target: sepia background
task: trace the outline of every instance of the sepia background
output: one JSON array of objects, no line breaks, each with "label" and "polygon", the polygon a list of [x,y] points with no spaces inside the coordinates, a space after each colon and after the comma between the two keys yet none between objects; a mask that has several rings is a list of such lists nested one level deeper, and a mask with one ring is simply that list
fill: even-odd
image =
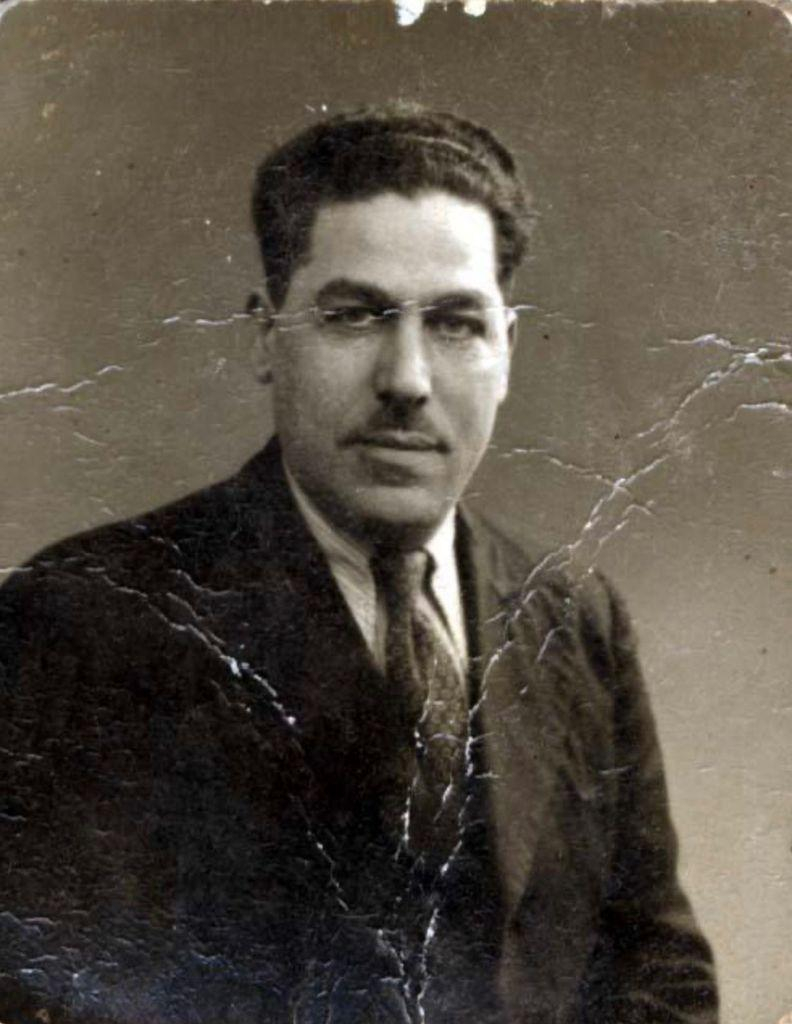
[{"label": "sepia background", "polygon": [[792,24],[767,7],[737,3],[638,6],[492,4],[481,18],[437,4],[406,28],[386,4],[39,2],[6,7],[0,23],[0,561],[5,572],[45,544],[81,529],[139,512],[230,474],[269,435],[269,395],[254,381],[250,361],[252,326],[240,315],[250,290],[262,287],[247,209],[253,166],[269,148],[320,115],[398,96],[458,112],[489,124],[515,149],[535,196],[538,219],[530,257],[514,292],[523,312],[511,396],[472,497],[514,536],[606,569],[628,600],[636,625],[665,753],[685,884],[716,953],[726,1024],[773,1024],[792,1007],[792,528]]}]

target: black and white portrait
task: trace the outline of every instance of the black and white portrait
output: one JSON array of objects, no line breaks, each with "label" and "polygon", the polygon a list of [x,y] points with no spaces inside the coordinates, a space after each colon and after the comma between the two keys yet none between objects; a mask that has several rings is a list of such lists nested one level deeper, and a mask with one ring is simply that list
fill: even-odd
[{"label": "black and white portrait", "polygon": [[792,1010],[783,928],[790,889],[789,618],[790,378],[788,61],[792,37],[784,14],[750,3],[651,6],[178,3],[42,3],[13,4],[0,19],[3,137],[4,429],[0,619],[0,1020],[5,1024],[458,1024],[761,1024]]}]

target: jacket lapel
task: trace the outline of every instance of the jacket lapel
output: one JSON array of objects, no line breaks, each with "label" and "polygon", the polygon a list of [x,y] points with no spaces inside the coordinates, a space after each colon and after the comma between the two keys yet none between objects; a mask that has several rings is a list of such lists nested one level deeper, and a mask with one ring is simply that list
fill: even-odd
[{"label": "jacket lapel", "polygon": [[[296,507],[282,468],[276,441],[250,462],[238,479],[237,505],[243,524],[227,547],[230,563],[224,575],[237,581],[221,600],[222,615],[214,618],[229,652],[239,662],[243,684],[261,690],[262,682],[266,687],[265,700],[280,707],[284,732],[291,732],[311,781],[299,797],[314,808],[316,821],[340,830],[339,835],[370,810],[365,804],[378,785],[372,770],[408,740],[399,734],[391,713],[397,710],[382,675],[320,549]],[[326,832],[324,841],[333,844],[333,836]]]},{"label": "jacket lapel", "polygon": [[248,661],[268,669],[280,686],[285,704],[312,718],[329,716],[337,720],[340,709],[346,708],[362,677],[379,676],[365,641],[324,556],[297,509],[281,466],[279,445],[274,440],[246,471],[252,478],[247,502],[254,524],[252,532],[257,539],[256,550],[237,551],[240,575],[246,578],[249,616],[243,636],[248,642]]},{"label": "jacket lapel", "polygon": [[521,551],[505,548],[503,542],[466,512],[462,535],[468,554],[459,553],[469,615],[469,633],[472,639],[474,685],[477,698],[475,720],[481,770],[486,783],[490,838],[501,882],[507,918],[514,912],[527,886],[540,839],[552,823],[547,811],[558,779],[562,748],[564,714],[553,694],[552,675],[545,670],[545,655],[552,642],[552,625],[533,613],[537,591],[523,593],[532,570]]}]

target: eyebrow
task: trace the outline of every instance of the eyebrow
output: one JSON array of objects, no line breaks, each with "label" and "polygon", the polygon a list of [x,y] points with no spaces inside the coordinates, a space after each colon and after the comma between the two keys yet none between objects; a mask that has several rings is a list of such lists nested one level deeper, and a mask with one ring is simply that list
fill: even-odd
[{"label": "eyebrow", "polygon": [[333,299],[349,299],[359,301],[377,308],[385,309],[398,308],[398,303],[382,289],[367,283],[346,278],[335,278],[324,285],[316,295],[316,304],[320,305]]},{"label": "eyebrow", "polygon": [[[366,282],[343,277],[333,279],[325,284],[316,295],[316,304],[320,305],[329,301],[347,299],[361,302],[378,309],[397,311],[403,304],[378,286]],[[422,306],[422,310],[429,311],[436,309],[473,310],[482,311],[493,307],[492,297],[474,289],[439,294],[426,299]]]},{"label": "eyebrow", "polygon": [[491,298],[476,290],[469,290],[442,294],[428,301],[424,308],[428,310],[434,309],[445,310],[468,310],[483,311],[493,307]]}]

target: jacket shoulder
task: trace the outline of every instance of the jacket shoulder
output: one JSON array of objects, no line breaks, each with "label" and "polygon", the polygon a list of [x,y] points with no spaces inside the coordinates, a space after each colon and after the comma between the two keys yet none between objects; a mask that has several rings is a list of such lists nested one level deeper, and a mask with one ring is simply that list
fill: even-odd
[{"label": "jacket shoulder", "polygon": [[472,551],[474,560],[504,597],[518,596],[539,560],[539,551],[519,544],[500,527],[482,513],[466,506],[461,509],[463,526]]},{"label": "jacket shoulder", "polygon": [[479,513],[465,509],[464,517],[477,553],[477,561],[499,594],[501,603],[515,620],[528,616],[541,618],[547,628],[569,627],[589,646],[595,649],[612,651],[618,647],[634,648],[634,639],[624,601],[608,577],[599,568],[575,565],[565,549],[547,550],[538,545],[519,544],[501,528]]},{"label": "jacket shoulder", "polygon": [[544,592],[559,603],[570,603],[583,608],[596,617],[607,631],[610,627],[615,613],[623,609],[623,603],[610,579],[600,569],[575,565],[565,549],[547,550],[540,545],[519,543],[498,525],[480,513],[465,508],[464,517],[475,545],[504,597],[522,603],[531,592]]},{"label": "jacket shoulder", "polygon": [[174,568],[188,569],[209,560],[228,545],[228,537],[238,537],[250,529],[252,514],[249,482],[244,468],[240,473],[143,514],[89,530],[53,543],[35,555],[11,575],[0,591],[0,599],[16,591],[23,592],[41,579],[73,578],[110,570],[117,576],[144,581],[147,574]]}]

